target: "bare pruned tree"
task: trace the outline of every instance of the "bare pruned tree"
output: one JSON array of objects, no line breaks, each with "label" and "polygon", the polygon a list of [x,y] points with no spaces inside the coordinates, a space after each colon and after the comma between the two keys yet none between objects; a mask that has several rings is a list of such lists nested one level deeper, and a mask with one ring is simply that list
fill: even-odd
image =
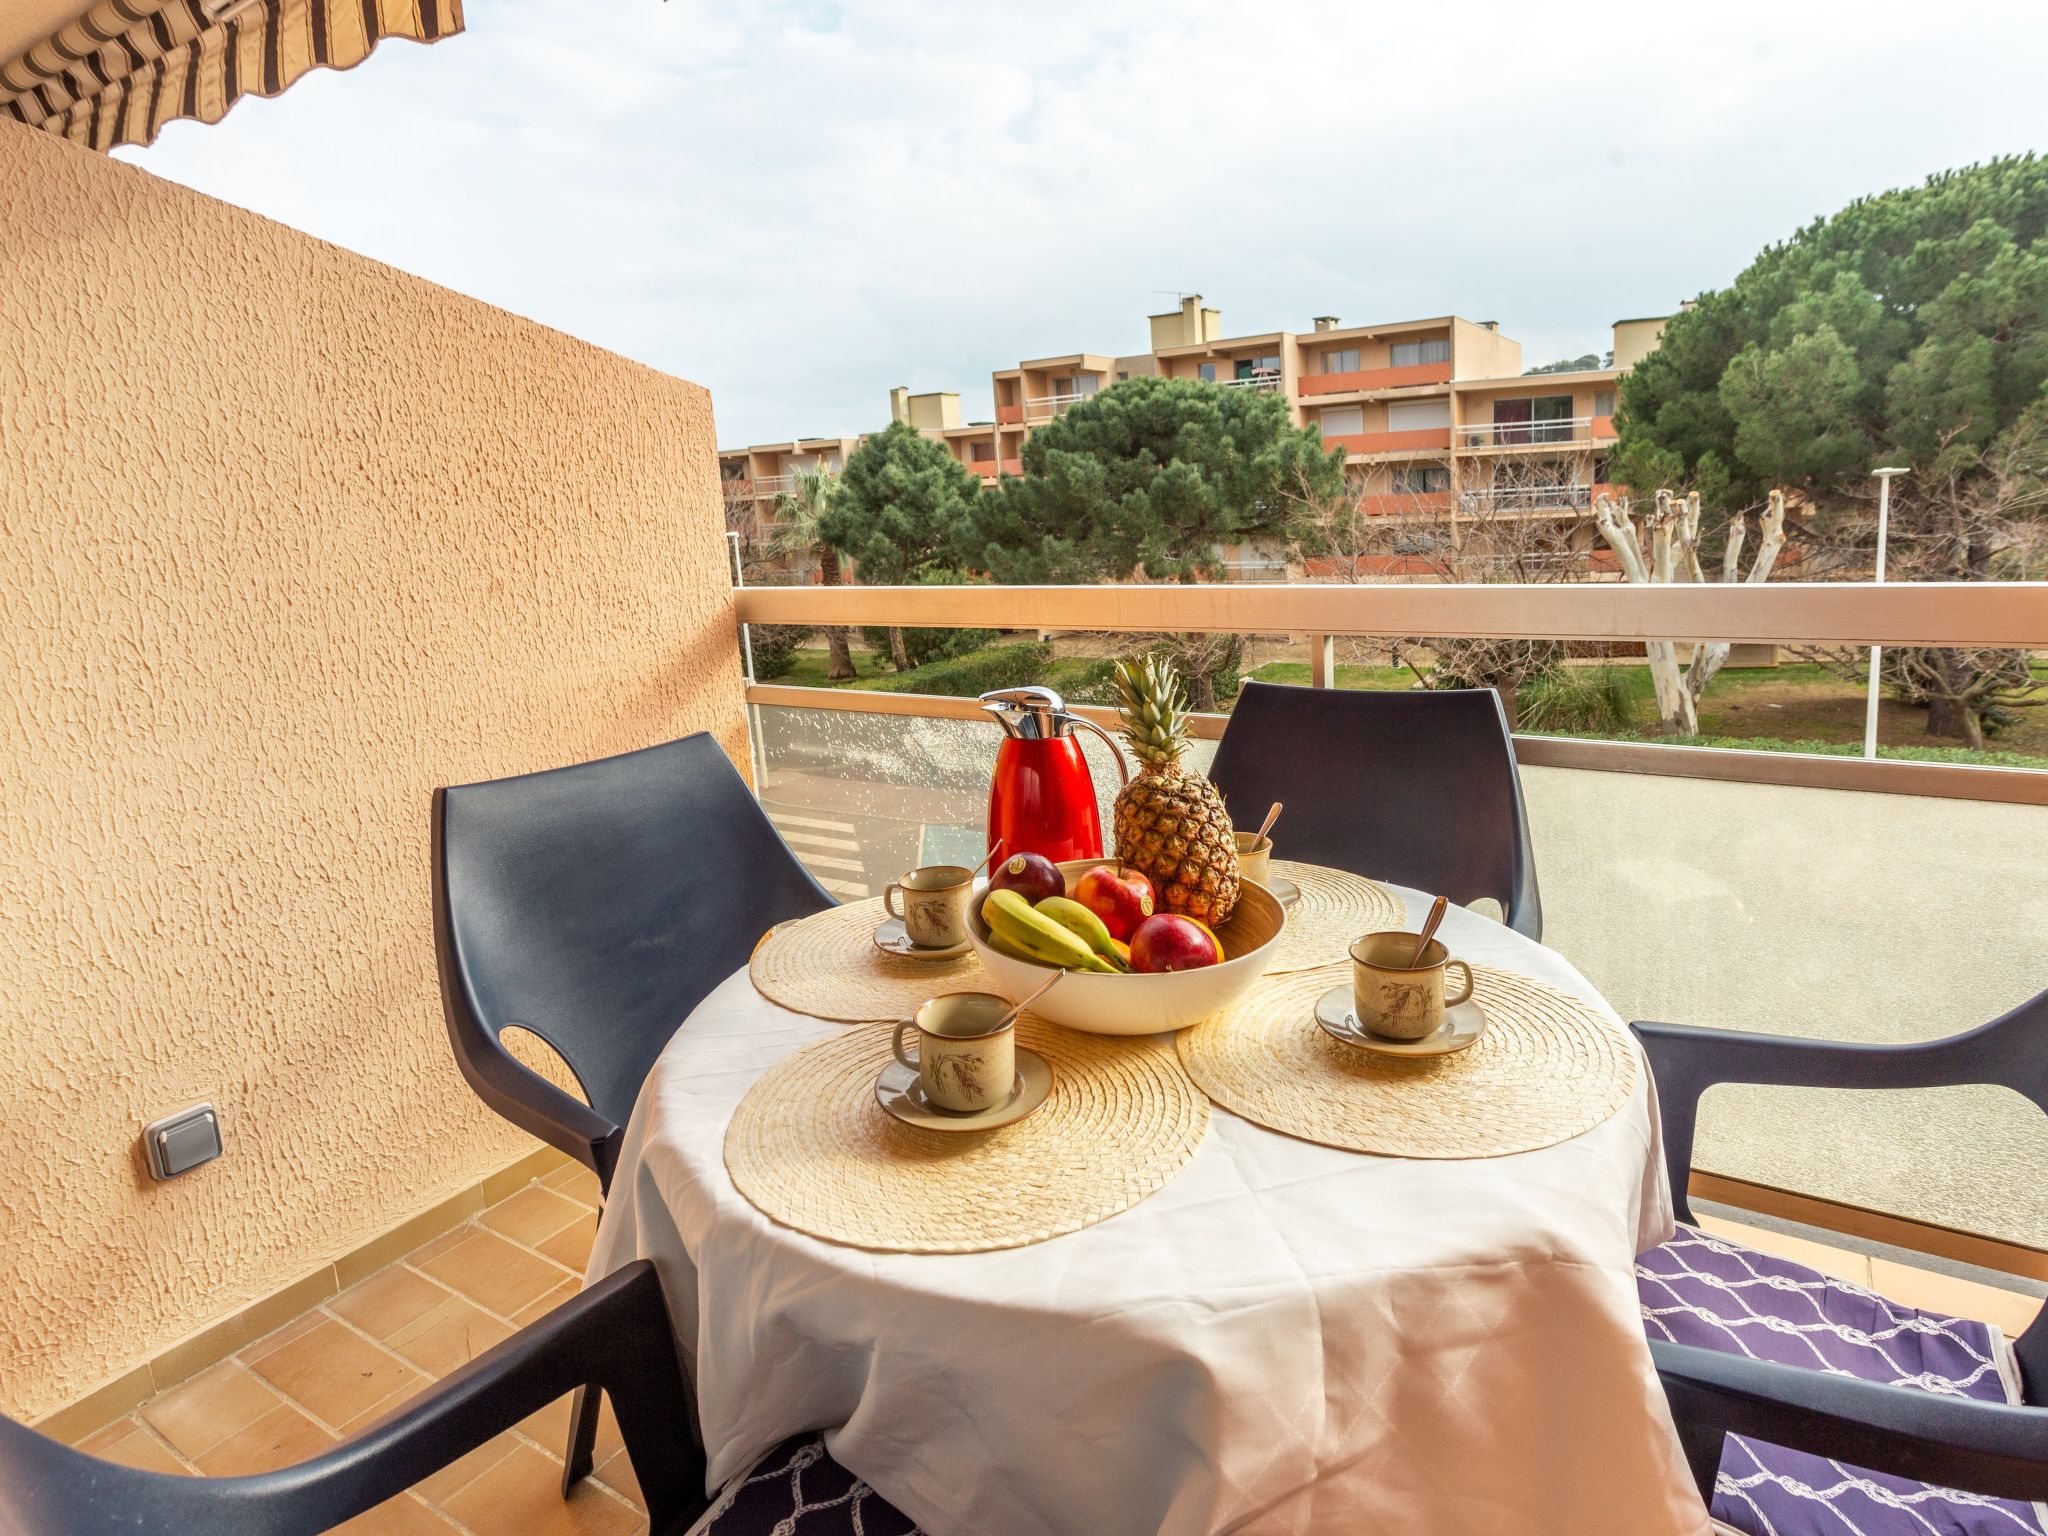
[{"label": "bare pruned tree", "polygon": [[[1654,509],[1638,528],[1629,498],[1603,495],[1595,500],[1595,523],[1602,537],[1615,552],[1629,582],[1649,584],[1706,583],[1701,559],[1702,509],[1698,492],[1682,497],[1662,489],[1655,494]],[[1698,735],[1698,700],[1726,662],[1731,648],[1727,642],[1696,641],[1689,664],[1681,671],[1674,641],[1648,641],[1645,646],[1663,730],[1668,734]],[[1747,541],[1747,516],[1736,512],[1726,528],[1719,581],[1760,583],[1768,579],[1785,544],[1785,498],[1774,489],[1759,520],[1760,539],[1748,572],[1743,574],[1740,561]]]},{"label": "bare pruned tree", "polygon": [[[1296,490],[1298,536],[1294,556],[1312,579],[1349,582],[1408,581],[1548,583],[1566,581],[1590,572],[1593,454],[1516,446],[1516,452],[1352,466],[1342,496],[1322,497]],[[1489,687],[1498,693],[1511,727],[1516,723],[1518,689],[1561,664],[1566,647],[1554,642],[1468,637],[1423,637],[1391,642],[1388,655],[1426,687]]]}]

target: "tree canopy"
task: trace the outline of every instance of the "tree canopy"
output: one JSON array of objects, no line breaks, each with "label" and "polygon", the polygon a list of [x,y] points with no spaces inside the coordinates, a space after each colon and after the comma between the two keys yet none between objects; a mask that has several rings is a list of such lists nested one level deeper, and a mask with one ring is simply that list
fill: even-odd
[{"label": "tree canopy", "polygon": [[1819,501],[1863,493],[1870,470],[1883,461],[1909,466],[1922,481],[1979,464],[2017,429],[2037,431],[2048,361],[2048,162],[2028,154],[1937,175],[1922,185],[1864,198],[1767,249],[1726,289],[1709,292],[1669,322],[1658,349],[1634,367],[1621,386],[1617,477],[1638,488],[1695,487],[1710,501],[1754,505],[1775,485]]},{"label": "tree canopy", "polygon": [[846,462],[835,494],[817,519],[817,538],[857,561],[856,578],[864,584],[911,584],[958,569],[962,552],[973,548],[978,481],[941,443],[923,436],[906,423],[897,422],[863,442]]},{"label": "tree canopy", "polygon": [[1007,583],[1084,582],[1126,579],[1139,573],[1156,580],[1187,580],[1217,575],[1216,546],[1287,532],[1304,487],[1333,495],[1342,488],[1342,453],[1324,450],[1317,429],[1293,427],[1287,401],[1278,393],[1184,380],[1136,378],[1102,390],[1031,434],[1022,451],[1026,478],[1005,477],[998,490],[981,498],[972,563]]}]

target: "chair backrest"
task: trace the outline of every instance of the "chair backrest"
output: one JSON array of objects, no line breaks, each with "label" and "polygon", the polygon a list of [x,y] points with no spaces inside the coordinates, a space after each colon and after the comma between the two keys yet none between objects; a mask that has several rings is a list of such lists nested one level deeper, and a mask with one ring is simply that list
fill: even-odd
[{"label": "chair backrest", "polygon": [[444,975],[452,961],[457,983],[450,1019],[495,1037],[508,1026],[521,1025],[548,1041],[575,1071],[593,1111],[622,1127],[655,1059],[692,1008],[737,968],[774,923],[831,907],[834,901],[796,860],[714,739],[701,733],[671,743],[574,766],[437,792],[434,855],[445,891]]},{"label": "chair backrest", "polygon": [[1276,799],[1287,807],[1275,833],[1276,853],[1403,884],[1464,903],[1486,896],[1500,901],[1508,925],[1540,941],[1541,913],[1531,845],[1512,743],[1498,699],[1491,690],[1395,691],[1326,689],[1246,683],[1234,707],[1210,773],[1238,824],[1255,826]]}]

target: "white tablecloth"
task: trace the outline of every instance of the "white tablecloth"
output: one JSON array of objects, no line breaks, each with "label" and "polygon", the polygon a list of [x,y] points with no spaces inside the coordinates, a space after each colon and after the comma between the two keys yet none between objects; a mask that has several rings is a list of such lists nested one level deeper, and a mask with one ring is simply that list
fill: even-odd
[{"label": "white tablecloth", "polygon": [[[749,1086],[786,1052],[849,1027],[794,1014],[761,998],[742,970],[697,1007],[660,1058],[635,1108],[590,1266],[594,1278],[640,1256],[656,1261],[695,1380],[714,1484],[793,1432],[822,1428],[834,1456],[935,1536],[1124,1536],[1234,1532],[1530,1536],[1697,1536],[1707,1524],[1681,1458],[1639,1324],[1630,1260],[1673,1230],[1648,1071],[1628,1103],[1605,1124],[1557,1148],[1465,1163],[1378,1158],[1305,1144],[1214,1108],[1205,1144],[1173,1181],[1135,1208],[1078,1233],[1017,1250],[959,1256],[873,1254],[817,1240],[771,1222],[736,1193],[721,1157],[728,1118]],[[1530,974],[1594,1002],[1598,993],[1559,955],[1454,906],[1442,933],[1456,955]]]}]

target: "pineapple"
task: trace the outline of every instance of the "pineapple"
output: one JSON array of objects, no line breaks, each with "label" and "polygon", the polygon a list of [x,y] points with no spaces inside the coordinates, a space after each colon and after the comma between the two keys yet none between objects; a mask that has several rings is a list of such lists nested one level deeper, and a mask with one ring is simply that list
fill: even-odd
[{"label": "pineapple", "polygon": [[1229,919],[1239,896],[1240,876],[1233,826],[1214,784],[1179,762],[1188,745],[1187,710],[1178,678],[1170,663],[1151,657],[1119,662],[1116,671],[1125,736],[1140,765],[1138,773],[1120,790],[1113,807],[1116,857],[1150,877],[1163,910],[1197,919],[1214,929]]}]

